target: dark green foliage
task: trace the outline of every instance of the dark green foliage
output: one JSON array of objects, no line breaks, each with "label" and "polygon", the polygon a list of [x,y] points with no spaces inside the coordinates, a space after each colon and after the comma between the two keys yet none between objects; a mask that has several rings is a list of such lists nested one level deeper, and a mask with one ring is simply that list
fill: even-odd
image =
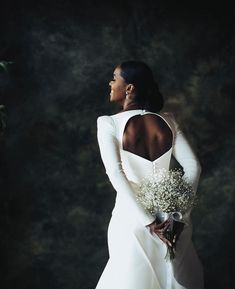
[{"label": "dark green foliage", "polygon": [[116,194],[109,181],[100,158],[96,136],[96,120],[99,115],[116,113],[118,109],[109,102],[109,82],[116,64],[124,60],[135,59],[146,61],[153,70],[166,102],[164,110],[174,110],[181,126],[195,150],[202,165],[202,175],[198,190],[200,204],[193,214],[195,244],[205,269],[206,288],[233,289],[231,260],[234,255],[234,236],[232,232],[234,224],[234,149],[235,145],[234,130],[234,45],[229,10],[218,9],[190,10],[189,6],[172,6],[166,1],[128,1],[105,2],[104,7],[91,0],[79,5],[72,1],[57,1],[53,4],[46,3],[9,6],[7,12],[9,16],[2,39],[4,50],[1,59],[13,59],[14,63],[9,85],[3,90],[6,95],[0,103],[6,106],[7,124],[4,141],[1,147],[1,216],[2,224],[1,243],[7,259],[4,266],[1,288],[12,289],[94,289],[108,258],[106,233]]}]

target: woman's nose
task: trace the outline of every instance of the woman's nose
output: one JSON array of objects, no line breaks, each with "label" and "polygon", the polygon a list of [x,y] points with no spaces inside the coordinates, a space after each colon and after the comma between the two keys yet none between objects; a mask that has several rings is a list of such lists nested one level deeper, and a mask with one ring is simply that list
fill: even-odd
[{"label": "woman's nose", "polygon": [[110,87],[112,85],[112,81],[110,81],[109,84]]}]

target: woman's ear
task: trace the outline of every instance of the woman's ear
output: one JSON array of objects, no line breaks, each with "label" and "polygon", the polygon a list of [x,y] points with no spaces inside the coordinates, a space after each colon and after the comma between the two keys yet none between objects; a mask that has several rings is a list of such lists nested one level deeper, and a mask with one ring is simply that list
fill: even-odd
[{"label": "woman's ear", "polygon": [[128,84],[126,88],[126,91],[130,94],[134,92],[135,90],[135,88],[133,84]]}]

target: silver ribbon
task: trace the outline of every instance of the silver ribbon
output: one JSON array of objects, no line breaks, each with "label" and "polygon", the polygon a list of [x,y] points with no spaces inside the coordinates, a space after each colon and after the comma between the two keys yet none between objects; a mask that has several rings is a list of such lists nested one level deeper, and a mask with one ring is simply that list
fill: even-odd
[{"label": "silver ribbon", "polygon": [[176,211],[177,212],[172,212],[168,213],[159,211],[156,213],[156,217],[162,222],[170,218],[171,219],[175,221],[182,222],[184,222],[183,217],[181,213]]}]

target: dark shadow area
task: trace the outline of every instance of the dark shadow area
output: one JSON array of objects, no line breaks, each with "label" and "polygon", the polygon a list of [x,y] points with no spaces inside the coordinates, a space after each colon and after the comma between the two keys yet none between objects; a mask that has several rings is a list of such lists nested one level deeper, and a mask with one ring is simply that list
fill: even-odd
[{"label": "dark shadow area", "polygon": [[58,1],[6,1],[1,10],[0,61],[12,61],[7,71],[0,70],[0,104],[5,106],[6,127],[0,137],[0,170],[1,200],[0,204],[2,268],[1,289],[91,289],[95,287],[108,258],[106,232],[114,203],[115,193],[106,175],[100,158],[96,136],[96,120],[99,115],[116,113],[117,108],[109,102],[109,84],[115,65],[127,59],[144,60],[153,70],[157,81],[165,99],[165,111],[175,111],[179,123],[196,151],[202,166],[202,173],[198,191],[200,203],[193,213],[194,231],[194,242],[205,270],[206,289],[234,289],[234,282],[232,261],[234,256],[234,189],[235,185],[234,168],[235,129],[234,124],[234,20],[233,9],[224,3],[209,5],[192,2],[182,4],[150,0],[138,1]]}]

